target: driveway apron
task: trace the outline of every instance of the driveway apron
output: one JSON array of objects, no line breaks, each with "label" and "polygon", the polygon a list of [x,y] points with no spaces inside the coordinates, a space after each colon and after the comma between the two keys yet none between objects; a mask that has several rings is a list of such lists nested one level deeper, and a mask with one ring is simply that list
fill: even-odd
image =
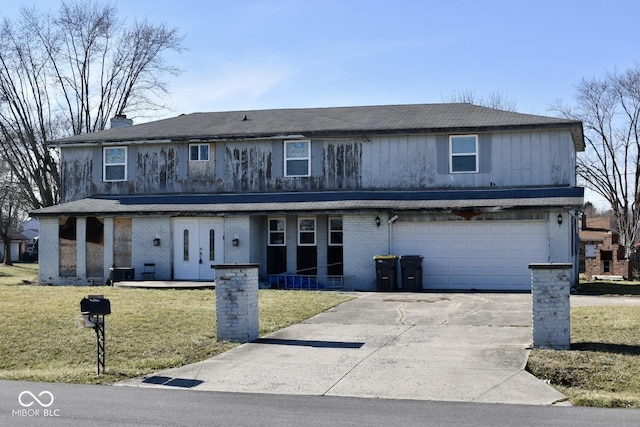
[{"label": "driveway apron", "polygon": [[532,338],[531,295],[525,294],[478,293],[356,293],[357,298],[302,322],[202,362],[119,383],[123,385],[146,387],[163,387],[213,391],[403,399],[551,405],[566,402],[566,397],[524,370]]}]

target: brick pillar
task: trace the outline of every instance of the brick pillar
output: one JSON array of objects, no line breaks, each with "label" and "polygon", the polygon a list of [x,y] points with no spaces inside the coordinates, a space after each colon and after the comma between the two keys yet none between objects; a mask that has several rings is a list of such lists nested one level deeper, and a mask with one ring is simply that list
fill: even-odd
[{"label": "brick pillar", "polygon": [[245,343],[259,338],[258,284],[258,264],[225,264],[215,266],[217,336],[218,341],[229,341]]},{"label": "brick pillar", "polygon": [[533,346],[537,348],[569,349],[570,345],[570,278],[573,265],[568,263],[537,263],[528,265],[531,271],[531,288],[533,304]]}]

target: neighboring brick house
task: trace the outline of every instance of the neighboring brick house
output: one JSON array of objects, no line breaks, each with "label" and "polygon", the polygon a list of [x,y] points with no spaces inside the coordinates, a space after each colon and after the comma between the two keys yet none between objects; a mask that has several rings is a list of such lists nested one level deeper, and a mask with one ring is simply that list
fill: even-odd
[{"label": "neighboring brick house", "polygon": [[104,284],[112,265],[133,267],[138,279],[146,263],[154,263],[157,280],[213,280],[217,263],[256,263],[262,283],[273,284],[274,275],[312,276],[317,284],[337,277],[345,289],[376,290],[375,255],[423,255],[421,285],[423,290],[530,290],[529,262],[554,262],[575,264],[572,279],[578,279],[578,214],[583,202],[583,190],[576,182],[576,153],[585,149],[581,121],[516,113],[460,103],[240,111],[186,114],[163,120],[129,126],[126,118],[116,118],[110,130],[61,139],[50,144],[60,150],[62,204],[33,212],[40,220],[40,282],[55,284]]},{"label": "neighboring brick house", "polygon": [[588,217],[583,214],[582,221],[582,226],[580,232],[580,239],[581,243],[580,248],[580,272],[585,274],[588,279],[597,279],[603,277],[630,279],[632,277],[631,266],[629,260],[625,258],[625,249],[623,245],[619,244],[619,235],[615,230],[613,224],[613,218],[609,216],[593,217]]}]

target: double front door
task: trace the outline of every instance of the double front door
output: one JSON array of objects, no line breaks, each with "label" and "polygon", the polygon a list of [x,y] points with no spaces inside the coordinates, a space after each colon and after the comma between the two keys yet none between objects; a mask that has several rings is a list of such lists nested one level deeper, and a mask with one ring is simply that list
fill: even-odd
[{"label": "double front door", "polygon": [[215,265],[224,263],[224,218],[174,218],[173,223],[174,278],[178,280],[215,280]]}]

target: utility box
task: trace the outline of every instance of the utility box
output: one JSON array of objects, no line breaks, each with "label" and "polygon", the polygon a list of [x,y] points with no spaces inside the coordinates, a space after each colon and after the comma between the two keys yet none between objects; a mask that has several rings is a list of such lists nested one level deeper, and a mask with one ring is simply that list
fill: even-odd
[{"label": "utility box", "polygon": [[423,260],[423,256],[419,255],[404,255],[400,257],[400,261],[402,281],[402,287],[404,291],[420,291],[423,289],[422,280],[423,270],[422,266]]},{"label": "utility box", "polygon": [[378,291],[390,291],[397,290],[397,261],[398,257],[394,255],[377,255],[373,257],[376,270],[376,286]]},{"label": "utility box", "polygon": [[111,267],[110,270],[110,276],[109,280],[112,285],[114,282],[127,281],[135,281],[135,269],[131,267]]}]

